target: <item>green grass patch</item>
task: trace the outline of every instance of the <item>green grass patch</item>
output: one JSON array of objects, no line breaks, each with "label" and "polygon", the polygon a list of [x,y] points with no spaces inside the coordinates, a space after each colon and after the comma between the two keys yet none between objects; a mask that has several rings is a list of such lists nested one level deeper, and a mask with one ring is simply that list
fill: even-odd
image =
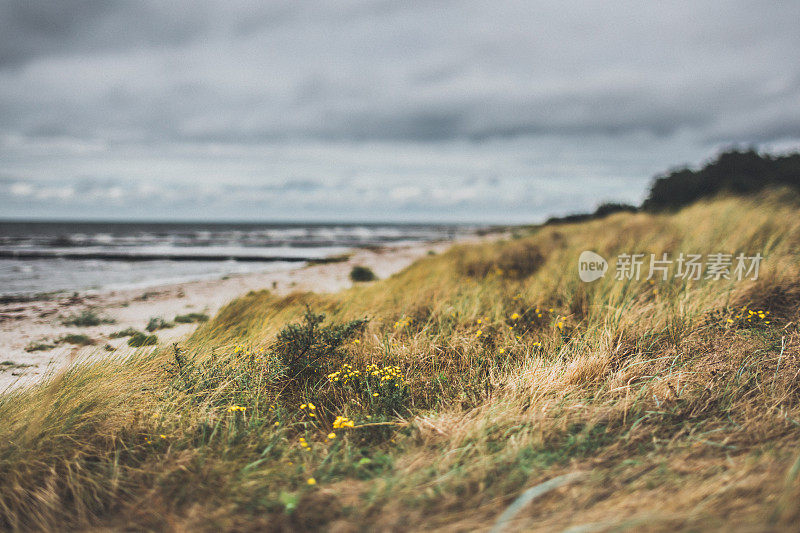
[{"label": "green grass patch", "polygon": [[56,344],[45,341],[37,341],[29,343],[25,348],[26,353],[27,352],[48,351],[56,348]]},{"label": "green grass patch", "polygon": [[66,334],[58,339],[56,342],[59,343],[64,343],[76,345],[81,346],[86,346],[95,344],[94,340],[88,336],[84,334]]},{"label": "green grass patch", "polygon": [[119,338],[130,337],[140,332],[137,329],[130,327],[123,330],[118,331],[110,334],[110,338]]},{"label": "green grass patch", "polygon": [[84,327],[98,326],[104,324],[111,324],[115,323],[115,320],[111,318],[102,316],[93,310],[85,310],[67,317],[62,320],[62,324],[67,326]]},{"label": "green grass patch", "polygon": [[157,330],[170,328],[174,327],[174,323],[166,321],[161,317],[151,317],[148,322],[145,329],[149,332],[157,331]]},{"label": "green grass patch", "polygon": [[207,322],[210,318],[207,314],[201,313],[187,313],[189,314],[177,315],[173,320],[173,322],[181,324],[189,323],[202,322]]},{"label": "green grass patch", "polygon": [[140,347],[154,345],[158,344],[158,339],[156,335],[152,334],[149,335],[142,332],[137,331],[128,339],[127,344],[133,347]]}]

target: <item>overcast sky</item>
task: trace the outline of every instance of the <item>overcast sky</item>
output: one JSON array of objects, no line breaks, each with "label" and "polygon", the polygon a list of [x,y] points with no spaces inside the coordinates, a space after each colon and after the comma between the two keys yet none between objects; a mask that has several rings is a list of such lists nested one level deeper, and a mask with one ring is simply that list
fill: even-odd
[{"label": "overcast sky", "polygon": [[795,0],[733,1],[415,1],[226,1],[0,0],[0,217],[273,220],[424,220],[531,222],[548,215],[591,209],[603,200],[641,201],[654,174],[682,164],[698,164],[731,144],[752,144],[764,149],[788,150],[800,148],[800,3]]}]

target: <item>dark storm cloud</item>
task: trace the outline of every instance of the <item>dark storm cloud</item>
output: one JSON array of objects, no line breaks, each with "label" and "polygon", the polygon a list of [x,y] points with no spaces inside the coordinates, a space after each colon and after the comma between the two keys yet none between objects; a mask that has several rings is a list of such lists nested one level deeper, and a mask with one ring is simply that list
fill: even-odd
[{"label": "dark storm cloud", "polygon": [[185,42],[195,36],[208,31],[207,18],[202,6],[192,9],[187,5],[144,1],[130,2],[122,0],[74,0],[62,1],[40,0],[8,0],[0,5],[0,66],[19,66],[41,57],[75,54],[91,54],[99,51],[124,50],[139,46],[175,45]]},{"label": "dark storm cloud", "polygon": [[531,205],[555,206],[583,180],[585,203],[600,196],[636,200],[649,177],[665,165],[698,161],[726,143],[796,144],[800,136],[800,33],[800,3],[792,1],[722,1],[634,2],[619,0],[481,2],[476,0],[434,0],[408,3],[385,0],[233,1],[10,0],[0,3],[0,171],[10,177],[0,194],[20,209],[40,201],[69,203],[96,197],[112,203],[123,198],[157,198],[165,207],[194,194],[195,201],[270,201],[278,195],[298,201],[385,211],[384,199],[409,207],[444,205],[498,210],[522,197]]},{"label": "dark storm cloud", "polygon": [[[181,139],[242,141],[308,138],[432,140],[552,134],[607,135],[641,131],[664,136],[686,129],[708,139],[761,140],[797,134],[800,117],[800,64],[796,60],[800,39],[794,23],[800,19],[800,4],[793,2],[692,2],[637,4],[587,1],[574,4],[514,2],[491,6],[482,2],[427,2],[404,5],[388,2],[115,2],[95,0],[52,2],[13,0],[0,7],[0,66],[4,66],[0,127],[23,135],[128,136],[139,139]],[[782,103],[782,116],[771,116],[769,107]]]},{"label": "dark storm cloud", "polygon": [[88,24],[102,16],[104,11],[113,9],[113,3],[100,0],[87,0],[72,2],[59,2],[10,0],[0,5],[0,66],[19,64],[39,55],[49,53],[60,49],[76,37],[76,31],[84,24]]}]

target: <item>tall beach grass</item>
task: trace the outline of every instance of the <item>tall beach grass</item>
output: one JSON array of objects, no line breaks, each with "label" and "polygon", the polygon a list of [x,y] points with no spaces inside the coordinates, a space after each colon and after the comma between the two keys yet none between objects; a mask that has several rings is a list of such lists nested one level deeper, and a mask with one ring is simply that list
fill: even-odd
[{"label": "tall beach grass", "polygon": [[[47,382],[0,396],[0,527],[13,530],[84,528],[179,530],[487,530],[507,506],[528,487],[567,472],[587,472],[582,480],[535,500],[514,520],[514,529],[607,531],[645,527],[649,530],[791,530],[800,518],[800,334],[800,203],[790,192],[772,191],[750,199],[724,197],[698,203],[673,214],[622,213],[587,223],[537,228],[513,240],[454,246],[449,252],[424,258],[397,275],[335,294],[252,292],[230,303],[182,344],[145,349],[130,359],[109,358],[74,367]],[[616,280],[613,271],[594,283],[582,283],[577,274],[577,257],[586,249],[610,259],[624,253],[761,253],[759,280]]]}]

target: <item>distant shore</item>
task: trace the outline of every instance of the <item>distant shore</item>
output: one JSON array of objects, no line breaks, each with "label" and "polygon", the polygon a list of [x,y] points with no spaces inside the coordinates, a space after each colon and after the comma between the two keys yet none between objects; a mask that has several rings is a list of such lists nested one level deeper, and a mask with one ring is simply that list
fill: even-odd
[{"label": "distant shore", "polygon": [[[112,338],[113,333],[130,328],[143,331],[151,318],[161,318],[170,323],[176,316],[194,313],[212,316],[225,304],[251,290],[269,289],[281,295],[296,291],[333,292],[352,286],[349,274],[353,266],[360,265],[370,268],[381,279],[401,270],[428,253],[440,253],[452,245],[454,240],[419,244],[354,250],[346,256],[293,269],[249,274],[236,274],[217,279],[158,285],[135,289],[81,292],[73,294],[42,295],[29,299],[12,298],[0,302],[0,392],[37,381],[83,358],[130,353],[135,349],[127,345],[127,337]],[[178,323],[171,327],[154,331],[160,343],[169,342],[187,337],[197,327],[197,323]],[[114,322],[84,327],[64,325],[64,320],[88,310],[103,318]],[[74,345],[62,340],[68,335],[86,336],[93,344],[86,346]]]},{"label": "distant shore", "polygon": [[278,255],[248,254],[241,251],[230,253],[210,253],[198,254],[194,252],[190,254],[174,253],[152,253],[108,251],[95,252],[83,250],[79,251],[51,250],[0,250],[0,259],[72,259],[93,260],[124,261],[128,262],[139,261],[167,260],[172,261],[221,261],[274,262],[282,261],[287,262],[301,262],[310,260],[308,256],[294,255]]}]

